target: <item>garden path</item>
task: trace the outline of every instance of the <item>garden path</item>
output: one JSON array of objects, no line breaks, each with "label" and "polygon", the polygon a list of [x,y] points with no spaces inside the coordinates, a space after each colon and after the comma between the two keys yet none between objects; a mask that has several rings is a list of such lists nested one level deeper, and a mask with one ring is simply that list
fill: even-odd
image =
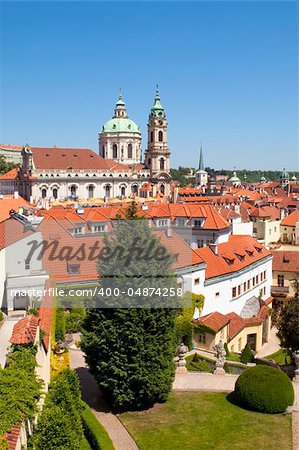
[{"label": "garden path", "polygon": [[278,329],[274,326],[273,326],[270,331],[269,338],[268,342],[263,345],[259,352],[257,352],[257,357],[264,357],[270,355],[271,355],[281,349],[280,345],[280,341],[277,335]]},{"label": "garden path", "polygon": [[82,395],[83,400],[89,405],[93,413],[97,419],[106,430],[110,437],[116,450],[138,450],[136,443],[126,429],[122,424],[116,415],[111,412],[104,401],[95,379],[89,370],[85,362],[84,355],[80,349],[71,347],[69,348],[70,358],[70,367],[77,372],[80,379]]}]

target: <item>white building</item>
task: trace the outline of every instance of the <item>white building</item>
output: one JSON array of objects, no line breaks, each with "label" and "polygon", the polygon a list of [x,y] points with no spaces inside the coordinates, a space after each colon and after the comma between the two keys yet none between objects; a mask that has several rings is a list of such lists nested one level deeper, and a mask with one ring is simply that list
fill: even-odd
[{"label": "white building", "polygon": [[150,182],[156,184],[158,191],[167,196],[170,192],[170,153],[167,147],[167,126],[165,112],[158,100],[159,96],[157,91],[154,105],[150,112],[149,125],[149,141],[144,164],[142,163],[141,134],[139,127],[132,120],[128,118],[125,104],[121,95],[116,104],[113,118],[106,123],[99,134],[99,155],[88,149],[64,148],[40,148],[24,145],[22,152],[22,164],[17,178],[21,195],[34,202],[38,202],[43,199],[52,200],[64,200],[68,198],[87,200],[91,198],[106,199],[116,197],[123,198],[138,195],[143,184]]}]

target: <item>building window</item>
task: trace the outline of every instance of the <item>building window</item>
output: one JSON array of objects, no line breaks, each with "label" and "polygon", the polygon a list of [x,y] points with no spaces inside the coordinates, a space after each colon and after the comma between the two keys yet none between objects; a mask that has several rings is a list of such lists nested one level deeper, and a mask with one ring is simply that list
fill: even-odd
[{"label": "building window", "polygon": [[70,189],[71,196],[76,196],[76,193],[77,189],[75,185],[72,185]]},{"label": "building window", "polygon": [[236,298],[237,294],[237,288],[235,287],[233,288],[232,289],[232,298]]},{"label": "building window", "polygon": [[108,198],[110,198],[111,193],[111,189],[109,185],[108,184],[105,188],[105,196]]},{"label": "building window", "polygon": [[194,219],[193,223],[195,227],[201,227],[202,221],[197,219]]},{"label": "building window", "polygon": [[239,285],[238,288],[238,296],[242,295],[241,294],[241,285]]},{"label": "building window", "polygon": [[199,337],[198,342],[204,344],[206,343],[206,335],[204,334],[199,334]]},{"label": "building window", "polygon": [[251,284],[250,285],[250,280],[248,280],[247,283],[247,290],[250,290]]},{"label": "building window", "polygon": [[246,292],[246,288],[247,284],[248,283],[244,282],[243,287],[243,292]]},{"label": "building window", "polygon": [[45,188],[43,188],[41,192],[42,196],[42,198],[46,198],[47,196],[47,189]]},{"label": "building window", "polygon": [[160,191],[162,195],[163,194],[164,196],[165,192],[165,186],[163,183],[160,187]]},{"label": "building window", "polygon": [[163,142],[163,132],[160,130],[158,133],[158,138],[159,142]]},{"label": "building window", "polygon": [[200,283],[200,279],[198,278],[197,277],[194,281],[194,285],[199,285]]},{"label": "building window", "polygon": [[74,234],[76,235],[83,234],[83,227],[81,226],[77,227],[74,229]]},{"label": "building window", "polygon": [[132,143],[128,144],[128,157],[130,160],[133,156],[132,144],[130,144]]},{"label": "building window", "polygon": [[152,130],[150,133],[150,142],[152,143],[154,140],[154,133]]},{"label": "building window", "polygon": [[117,157],[117,145],[115,144],[113,144],[113,159],[116,159]]},{"label": "building window", "polygon": [[280,287],[284,287],[284,275],[278,275],[277,278],[278,286]]},{"label": "building window", "polygon": [[26,259],[25,262],[25,270],[29,270],[30,268],[30,260]]},{"label": "building window", "polygon": [[123,196],[123,198],[126,194],[126,190],[125,186],[122,186],[121,189],[121,196]]},{"label": "building window", "polygon": [[255,283],[258,284],[259,284],[259,277],[257,274],[255,278]]},{"label": "building window", "polygon": [[221,292],[216,292],[215,295],[215,297],[219,297],[220,293]]},{"label": "building window", "polygon": [[94,196],[94,187],[91,185],[89,185],[88,188],[88,198],[93,198]]},{"label": "building window", "polygon": [[165,163],[163,158],[161,158],[160,161],[160,170],[164,170]]},{"label": "building window", "polygon": [[68,267],[68,273],[71,275],[79,275],[80,273],[80,265],[78,264],[69,264]]},{"label": "building window", "polygon": [[95,225],[93,229],[95,233],[98,232],[104,232],[105,230],[105,225]]}]

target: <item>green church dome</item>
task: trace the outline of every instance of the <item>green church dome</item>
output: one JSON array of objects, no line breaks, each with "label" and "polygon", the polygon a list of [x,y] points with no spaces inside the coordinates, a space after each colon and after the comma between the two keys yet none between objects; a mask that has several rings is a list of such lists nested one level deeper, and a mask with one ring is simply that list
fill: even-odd
[{"label": "green church dome", "polygon": [[290,178],[289,174],[284,167],[283,170],[280,176],[280,179],[288,179]]},{"label": "green church dome", "polygon": [[130,119],[126,117],[126,118],[117,117],[110,120],[106,122],[102,128],[102,132],[117,133],[123,132],[134,133],[141,133],[140,128],[135,122]]},{"label": "green church dome", "polygon": [[228,181],[231,182],[240,182],[240,180],[237,176],[236,170],[235,172],[234,170],[233,175],[231,178],[230,177]]},{"label": "green church dome", "polygon": [[293,181],[297,181],[297,178],[294,174],[291,179]]},{"label": "green church dome", "polygon": [[123,133],[121,132],[130,133],[137,133],[141,134],[140,127],[132,120],[127,117],[126,106],[120,91],[118,98],[114,111],[114,117],[105,123],[102,128],[102,132],[115,133]]}]

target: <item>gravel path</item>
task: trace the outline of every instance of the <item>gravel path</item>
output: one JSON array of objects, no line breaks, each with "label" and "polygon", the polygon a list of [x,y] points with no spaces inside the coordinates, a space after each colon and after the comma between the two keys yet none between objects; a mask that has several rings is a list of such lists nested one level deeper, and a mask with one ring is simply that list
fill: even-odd
[{"label": "gravel path", "polygon": [[82,398],[91,408],[93,413],[108,433],[116,450],[138,450],[136,443],[126,429],[119,420],[116,415],[111,412],[104,401],[95,379],[90,373],[84,359],[83,352],[79,349],[69,348],[70,358],[70,368],[77,371],[81,384]]}]

